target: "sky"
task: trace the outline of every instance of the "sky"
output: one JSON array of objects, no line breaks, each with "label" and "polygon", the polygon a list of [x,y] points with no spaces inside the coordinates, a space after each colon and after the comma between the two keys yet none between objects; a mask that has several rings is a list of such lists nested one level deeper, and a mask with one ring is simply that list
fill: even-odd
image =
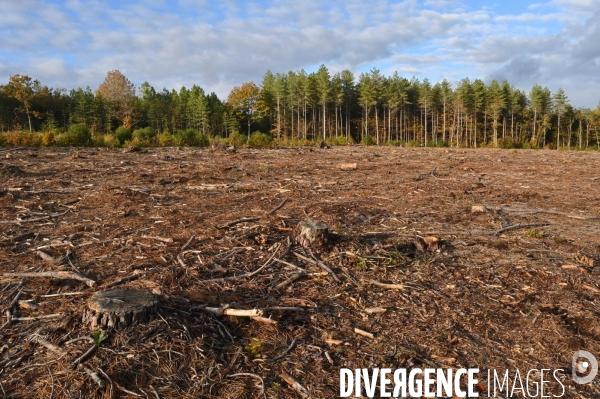
[{"label": "sky", "polygon": [[26,74],[51,87],[67,89],[90,86],[94,91],[110,71],[117,69],[137,85],[147,81],[158,90],[196,85],[225,99],[232,88],[248,81],[260,83],[265,72],[314,71],[323,63],[334,73],[347,68],[358,74],[375,67],[387,75],[397,71],[402,76],[438,82],[445,78],[454,83],[466,77],[487,81],[506,79],[517,88],[528,91],[537,83],[554,91],[563,88],[574,106],[595,107],[600,99],[600,0],[551,0],[538,2],[511,0],[404,0],[350,0],[340,1],[318,0],[287,1],[279,0],[244,1],[230,0],[144,0],[71,0],[59,1],[23,0],[0,0],[0,85],[16,74]]}]

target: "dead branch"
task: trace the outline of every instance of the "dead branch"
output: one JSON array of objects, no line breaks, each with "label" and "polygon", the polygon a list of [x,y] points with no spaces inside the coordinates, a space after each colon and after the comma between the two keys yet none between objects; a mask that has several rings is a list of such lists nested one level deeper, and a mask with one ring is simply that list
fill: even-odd
[{"label": "dead branch", "polygon": [[142,235],[141,238],[150,239],[156,240],[165,243],[171,243],[173,242],[173,238],[167,238],[155,236],[152,236]]},{"label": "dead branch", "polygon": [[483,206],[487,209],[511,213],[524,214],[533,214],[537,213],[548,214],[563,216],[570,218],[582,220],[595,220],[600,219],[600,217],[595,216],[583,215],[578,215],[570,213],[553,210],[549,210],[537,208],[532,209],[522,208],[499,207],[489,206]]},{"label": "dead branch", "polygon": [[256,270],[252,272],[244,273],[240,275],[227,277],[218,278],[200,281],[200,283],[209,283],[216,282],[229,281],[238,279],[247,278],[257,274],[266,267],[272,264],[272,259],[274,258],[278,248],[276,248],[270,258],[260,267]]},{"label": "dead branch", "polygon": [[493,233],[485,232],[486,235],[497,235],[509,230],[524,228],[534,227],[545,226],[549,225],[549,223],[545,223],[544,222],[540,223],[520,224],[508,226],[495,231]]},{"label": "dead branch", "polygon": [[36,251],[37,255],[45,261],[50,263],[54,263],[55,261],[55,260],[52,256],[45,252],[40,250]]},{"label": "dead branch", "polygon": [[18,302],[19,299],[23,292],[24,291],[20,290],[15,297],[11,302],[7,308],[6,307],[5,311],[9,311],[11,312]]},{"label": "dead branch", "polygon": [[269,216],[273,214],[286,205],[286,204],[289,200],[289,198],[285,198],[282,202],[270,211],[269,212],[265,214],[265,216]]},{"label": "dead branch", "polygon": [[329,273],[336,282],[340,281],[338,277],[336,275],[324,262],[316,260],[311,259],[300,254],[294,251],[293,253],[299,258],[315,265],[317,265]]},{"label": "dead branch", "polygon": [[43,319],[47,319],[58,318],[64,316],[64,314],[62,313],[58,313],[56,314],[44,315],[38,316],[24,317],[12,318],[13,321],[34,321]]},{"label": "dead branch", "polygon": [[22,279],[20,283],[4,298],[1,301],[0,299],[0,304],[4,303],[9,298],[23,287],[25,280],[26,279]]},{"label": "dead branch", "polygon": [[90,287],[93,287],[96,283],[95,281],[83,276],[73,272],[59,271],[50,271],[48,272],[21,272],[7,273],[3,273],[3,276],[10,277],[46,277],[68,279],[78,280],[83,282]]},{"label": "dead branch", "polygon": [[260,218],[245,218],[237,220],[231,222],[227,224],[222,226],[218,226],[217,229],[225,229],[236,225],[241,223],[250,222],[254,222],[260,220]]},{"label": "dead branch", "polygon": [[260,316],[259,316],[252,317],[253,320],[264,323],[269,324],[277,325],[278,323],[277,321],[272,319]]},{"label": "dead branch", "polygon": [[379,307],[374,307],[370,308],[365,308],[364,311],[369,314],[378,314],[385,313],[387,309]]},{"label": "dead branch", "polygon": [[51,218],[55,218],[66,215],[68,213],[72,211],[69,209],[64,212],[60,213],[57,213],[50,215],[34,218],[22,220],[18,220],[0,221],[0,224],[18,224],[30,222],[34,222],[51,219]]},{"label": "dead branch", "polygon": [[297,307],[269,307],[260,309],[266,312],[267,311],[294,311],[303,312],[307,310],[305,308]]},{"label": "dead branch", "polygon": [[[30,336],[30,340],[41,345],[54,352],[63,356],[68,354],[67,352],[36,334]],[[98,375],[98,374],[93,371],[88,367],[81,363],[76,366],[80,368],[87,373],[90,377],[100,388],[104,388],[104,383]]]},{"label": "dead branch", "polygon": [[98,345],[95,344],[92,346],[78,358],[74,360],[71,364],[71,368],[74,369],[80,364],[84,363],[85,361],[94,355],[98,348]]},{"label": "dead branch", "polygon": [[288,354],[297,346],[298,340],[297,338],[294,338],[291,344],[281,355],[274,358],[268,359],[254,359],[255,362],[274,362],[282,359]]},{"label": "dead branch", "polygon": [[134,274],[123,278],[107,285],[106,288],[111,288],[115,286],[119,285],[123,283],[135,280],[143,276],[163,271],[172,269],[178,267],[175,265],[165,267],[161,268],[156,268]]},{"label": "dead branch", "polygon": [[296,380],[286,372],[287,371],[282,370],[279,375],[288,385],[299,393],[302,397],[306,398],[310,397],[308,390],[303,386]]},{"label": "dead branch", "polygon": [[402,284],[393,284],[383,283],[373,280],[365,280],[370,284],[384,288],[391,289],[395,289],[404,290],[405,288],[406,287]]},{"label": "dead branch", "polygon": [[263,311],[259,309],[251,309],[247,310],[237,309],[233,309],[225,307],[216,308],[212,307],[204,307],[203,309],[217,316],[222,316],[224,315],[242,317],[257,317],[263,315]]},{"label": "dead branch", "polygon": [[374,336],[373,334],[366,331],[362,330],[358,328],[354,328],[354,332],[359,335],[364,336],[373,340]]},{"label": "dead branch", "polygon": [[305,269],[298,266],[289,262],[287,262],[277,258],[272,259],[276,262],[281,263],[294,268],[302,272],[305,272]]},{"label": "dead branch", "polygon": [[525,228],[534,227],[538,227],[547,226],[550,224],[545,222],[541,222],[539,223],[519,224],[507,226],[500,229],[494,230],[483,230],[461,231],[446,231],[428,232],[424,234],[436,236],[455,235],[461,236],[465,235],[469,236],[480,235],[497,235],[509,230]]},{"label": "dead branch", "polygon": [[291,276],[276,286],[275,285],[275,289],[279,290],[294,282],[304,276],[306,276],[306,272],[302,271],[299,272]]},{"label": "dead branch", "polygon": [[41,298],[49,298],[63,296],[72,296],[81,295],[85,293],[83,292],[68,292],[64,293],[52,294],[40,295]]},{"label": "dead branch", "polygon": [[190,239],[183,245],[179,252],[183,252],[186,248],[187,249],[190,244],[191,244],[195,237],[195,235],[192,235]]}]

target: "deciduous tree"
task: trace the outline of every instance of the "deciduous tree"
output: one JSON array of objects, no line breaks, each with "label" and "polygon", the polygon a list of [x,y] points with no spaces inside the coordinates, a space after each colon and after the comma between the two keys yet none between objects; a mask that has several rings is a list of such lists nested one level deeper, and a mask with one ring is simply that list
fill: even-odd
[{"label": "deciduous tree", "polygon": [[237,86],[229,93],[227,101],[228,107],[239,117],[247,121],[248,137],[250,137],[250,129],[252,121],[256,120],[261,114],[264,107],[261,105],[260,98],[261,89],[252,82],[247,82],[239,86]]},{"label": "deciduous tree", "polygon": [[136,99],[135,92],[135,85],[128,80],[121,72],[115,70],[108,72],[104,82],[98,88],[96,92],[109,102],[111,116],[120,121],[124,127],[129,128],[133,125],[133,116],[134,104]]}]

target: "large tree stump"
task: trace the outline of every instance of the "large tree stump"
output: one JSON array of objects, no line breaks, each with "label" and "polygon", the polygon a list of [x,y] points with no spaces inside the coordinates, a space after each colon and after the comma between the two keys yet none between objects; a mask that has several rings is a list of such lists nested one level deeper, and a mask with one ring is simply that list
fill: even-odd
[{"label": "large tree stump", "polygon": [[292,231],[291,235],[293,240],[300,245],[306,248],[311,248],[317,251],[322,250],[329,243],[328,230],[328,226],[322,222],[317,222],[309,220],[310,221],[300,221]]},{"label": "large tree stump", "polygon": [[151,293],[144,290],[120,290],[105,291],[96,294],[87,300],[88,308],[84,311],[83,318],[83,323],[89,325],[93,329],[101,328],[114,329],[124,328],[133,324],[149,321],[150,315],[156,313],[158,306],[158,299]]}]

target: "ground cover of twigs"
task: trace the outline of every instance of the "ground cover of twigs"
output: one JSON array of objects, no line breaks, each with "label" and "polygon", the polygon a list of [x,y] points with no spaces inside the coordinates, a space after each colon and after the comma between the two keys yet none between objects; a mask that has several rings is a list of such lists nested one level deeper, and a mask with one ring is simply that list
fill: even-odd
[{"label": "ground cover of twigs", "polygon": [[[0,149],[0,398],[330,398],[339,395],[339,368],[477,367],[485,369],[565,369],[566,398],[600,398],[600,384],[574,385],[570,378],[572,353],[581,349],[600,355],[600,154],[593,152],[347,147],[332,148],[202,149]],[[145,289],[158,298],[158,311],[148,320],[120,330],[94,330],[85,318],[88,297],[109,289]],[[318,250],[305,249],[289,238],[294,227],[302,220],[325,222],[330,230],[329,244]]]}]

